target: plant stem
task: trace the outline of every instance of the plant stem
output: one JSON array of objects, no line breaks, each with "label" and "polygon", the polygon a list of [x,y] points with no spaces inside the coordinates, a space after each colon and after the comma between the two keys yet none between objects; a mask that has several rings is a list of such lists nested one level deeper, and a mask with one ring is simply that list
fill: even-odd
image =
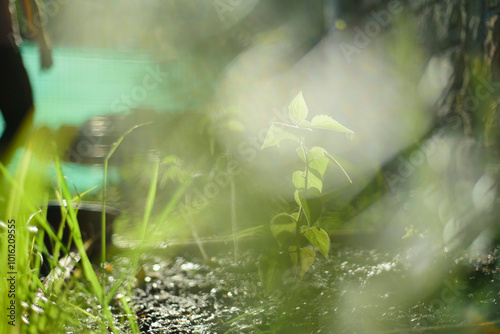
[{"label": "plant stem", "polygon": [[[296,225],[296,240],[297,262],[297,267],[300,268],[301,261],[300,246],[300,221],[301,215],[305,214],[302,203],[301,203],[299,207],[299,211],[297,216]],[[300,146],[302,149],[304,155],[306,167],[305,168],[305,184],[304,182],[305,188],[305,197],[307,198],[308,176],[309,171],[308,160],[306,151],[306,147],[301,139]],[[310,225],[309,221],[306,216],[305,216],[307,223],[308,221],[308,227]]]},{"label": "plant stem", "polygon": [[[198,234],[197,231],[195,224],[191,220],[191,218],[189,212],[187,212],[184,217],[191,229],[192,234],[195,241],[203,257],[205,262],[208,262],[209,258],[203,246],[201,239]],[[186,193],[185,196],[186,207],[189,211],[190,205],[190,198],[189,193]]]},{"label": "plant stem", "polygon": [[[304,186],[305,198],[307,198],[308,189],[308,185],[309,167],[309,162],[307,154],[307,149],[304,144],[302,138],[300,144],[304,155],[305,163],[305,182]],[[309,221],[306,216],[306,219],[308,223],[308,227],[310,227],[310,225]]]},{"label": "plant stem", "polygon": [[300,127],[296,125],[291,125],[283,123],[278,122],[274,122],[274,124],[275,124],[286,127],[297,129],[302,129],[307,130],[312,132],[313,130],[310,128]]},{"label": "plant stem", "polygon": [[[235,182],[232,167],[228,171],[230,179],[231,203],[231,221],[233,238],[234,254],[234,259],[236,263],[238,259],[238,254],[237,231],[237,226],[236,203],[236,195]],[[232,159],[231,148],[229,143],[227,147],[228,153],[228,160],[230,165]]]},{"label": "plant stem", "polygon": [[299,212],[297,217],[296,226],[296,239],[297,257],[297,266],[299,267],[301,259],[300,252],[300,227],[299,223],[302,212],[303,214],[303,210],[302,206],[299,206]]},{"label": "plant stem", "polygon": [[352,181],[348,174],[347,173],[337,160],[331,155],[328,152],[324,151],[324,152],[329,158],[333,160],[342,171],[347,178],[350,183],[352,183]]},{"label": "plant stem", "polygon": [[154,122],[150,122],[146,123],[140,124],[134,126],[129,129],[115,142],[106,156],[104,160],[103,175],[103,190],[102,201],[101,224],[101,263],[105,263],[106,259],[106,207],[107,177],[108,163],[110,159],[119,146],[126,136],[136,129],[145,125],[151,124]]},{"label": "plant stem", "polygon": [[103,175],[103,185],[102,200],[101,223],[101,264],[106,263],[106,209],[107,175],[109,156],[110,158],[111,154],[104,160]]}]

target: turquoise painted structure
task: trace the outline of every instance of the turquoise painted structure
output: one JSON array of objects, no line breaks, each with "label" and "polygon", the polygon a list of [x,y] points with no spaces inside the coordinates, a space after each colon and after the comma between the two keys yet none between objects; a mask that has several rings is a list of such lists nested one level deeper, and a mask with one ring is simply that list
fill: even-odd
[{"label": "turquoise painted structure", "polygon": [[[159,111],[176,110],[187,106],[182,104],[190,101],[181,102],[168,92],[178,92],[179,68],[173,67],[167,71],[156,65],[149,55],[135,52],[122,52],[107,50],[91,50],[59,47],[53,50],[54,64],[52,68],[46,71],[40,70],[38,51],[34,44],[24,44],[21,49],[23,60],[27,69],[34,91],[36,107],[35,124],[57,128],[63,125],[80,125],[94,115],[101,115],[117,112],[126,112],[126,107],[142,107],[154,109]],[[145,78],[151,77],[151,72],[160,73],[158,78],[150,78],[144,83]],[[130,103],[126,103],[126,95],[130,96]]]},{"label": "turquoise painted structure", "polygon": [[[178,83],[185,81],[188,66],[186,62],[171,67],[169,71],[163,70],[167,65],[160,67],[148,55],[135,52],[122,52],[107,50],[90,50],[58,47],[53,50],[54,66],[45,72],[40,69],[37,46],[26,42],[20,49],[33,88],[36,108],[34,121],[36,126],[46,126],[54,130],[62,126],[73,126],[78,127],[93,116],[115,113],[127,113],[129,109],[134,107],[149,108],[161,112],[173,111],[192,106],[196,102],[192,99],[179,99],[179,91],[185,88]],[[64,174],[82,192],[102,183],[103,167],[98,165],[83,165],[65,162],[62,166]],[[117,167],[109,167],[109,182],[116,183],[120,180]],[[51,183],[55,184],[55,170],[50,170],[48,177]],[[16,158],[9,168],[12,173],[16,165]],[[98,192],[100,186],[93,191]],[[0,125],[2,132],[4,124]]]}]

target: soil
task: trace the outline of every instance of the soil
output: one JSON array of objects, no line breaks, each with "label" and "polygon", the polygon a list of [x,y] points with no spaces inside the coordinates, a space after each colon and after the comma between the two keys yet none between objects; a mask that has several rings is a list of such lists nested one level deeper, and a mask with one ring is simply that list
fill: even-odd
[{"label": "soil", "polygon": [[[321,258],[301,280],[297,281],[292,271],[284,275],[284,285],[278,290],[265,297],[258,277],[256,255],[250,252],[244,255],[238,266],[233,264],[230,253],[221,255],[208,264],[188,254],[171,259],[154,256],[143,261],[142,270],[137,276],[137,285],[132,292],[132,304],[136,313],[141,333],[290,333],[409,333],[415,331],[430,333],[470,333],[472,328],[484,326],[486,321],[497,321],[500,317],[498,305],[500,282],[499,248],[494,248],[488,256],[476,257],[464,255],[456,260],[452,272],[440,280],[427,295],[419,295],[418,289],[412,292],[408,283],[409,271],[413,269],[408,264],[408,252],[386,252],[367,249],[346,247],[334,249],[329,259]],[[118,320],[122,316],[120,309],[117,305],[114,310]]]}]

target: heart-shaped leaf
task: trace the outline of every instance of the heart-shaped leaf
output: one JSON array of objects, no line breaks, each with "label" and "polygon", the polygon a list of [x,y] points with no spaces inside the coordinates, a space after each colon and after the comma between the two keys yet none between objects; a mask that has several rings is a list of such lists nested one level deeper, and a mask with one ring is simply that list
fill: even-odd
[{"label": "heart-shaped leaf", "polygon": [[292,180],[294,185],[296,189],[304,189],[305,187],[305,180],[303,174],[306,174],[302,171],[295,171],[292,175]]},{"label": "heart-shaped leaf", "polygon": [[323,178],[327,168],[329,161],[330,160],[326,157],[318,157],[311,161],[309,165],[309,168],[318,172],[321,177],[322,178]]},{"label": "heart-shaped leaf", "polygon": [[307,161],[304,155],[304,150],[301,146],[297,148],[297,153],[303,162],[308,163],[310,168],[317,171],[320,174],[321,178],[323,177],[328,165],[329,159],[325,155],[325,149],[318,147],[314,147],[310,150],[307,151]]},{"label": "heart-shaped leaf", "polygon": [[323,206],[321,201],[320,196],[321,195],[317,189],[310,189],[307,194],[307,198],[304,190],[295,191],[297,195],[296,202],[298,198],[298,204],[302,207],[303,211],[308,223],[308,226],[310,226],[319,219],[322,213]]},{"label": "heart-shaped leaf", "polygon": [[[322,190],[322,179],[311,170],[309,170],[308,177],[308,190],[314,188],[316,188],[321,194]],[[292,180],[294,185],[296,189],[304,189],[305,187],[305,172],[303,171],[295,171],[292,176]]]},{"label": "heart-shaped leaf", "polygon": [[314,262],[315,260],[315,252],[313,249],[306,247],[302,248],[301,249],[301,256],[300,275],[301,279],[303,276],[309,269]]},{"label": "heart-shaped leaf", "polygon": [[[314,262],[315,258],[315,254],[314,250],[308,247],[300,248],[300,268],[299,273],[301,278],[309,269]],[[296,246],[289,246],[289,252],[292,263],[296,266],[298,266],[298,254]]]},{"label": "heart-shaped leaf", "polygon": [[260,280],[264,288],[264,291],[266,295],[268,294],[282,283],[282,277],[287,268],[286,267],[286,262],[281,257],[266,254],[262,254],[259,259],[258,264],[258,272]]},{"label": "heart-shaped leaf", "polygon": [[284,213],[280,213],[274,217],[271,221],[270,226],[271,232],[274,237],[277,241],[281,248],[295,233],[296,225],[296,221],[293,217],[288,214]]},{"label": "heart-shaped leaf", "polygon": [[310,228],[302,228],[302,232],[312,245],[316,247],[327,259],[328,257],[329,250],[330,244],[330,240],[327,232],[320,228],[314,226]]},{"label": "heart-shaped leaf", "polygon": [[[298,216],[298,212],[295,212],[290,214],[293,218],[298,224],[300,226],[307,226],[308,224],[305,215],[301,214],[300,219]],[[295,191],[296,201],[299,206],[300,206],[300,201],[299,201],[297,196],[298,190]]]}]

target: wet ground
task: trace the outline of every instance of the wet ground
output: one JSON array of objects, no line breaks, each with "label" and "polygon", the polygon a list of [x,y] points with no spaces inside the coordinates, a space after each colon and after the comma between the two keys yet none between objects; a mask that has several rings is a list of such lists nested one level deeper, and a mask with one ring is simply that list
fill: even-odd
[{"label": "wet ground", "polygon": [[[356,248],[338,248],[333,250],[329,259],[318,260],[301,281],[297,281],[293,272],[283,275],[284,286],[265,297],[258,276],[255,254],[247,253],[238,265],[232,264],[229,253],[208,264],[190,255],[173,259],[165,259],[157,256],[144,261],[141,272],[137,276],[137,285],[132,291],[132,302],[142,333],[365,333],[498,333],[497,324],[486,322],[500,320],[500,309],[498,305],[500,283],[499,246],[488,254],[478,257],[463,254],[455,260],[453,268],[444,276],[438,276],[431,285],[420,285],[411,279],[412,268],[409,264],[407,251],[398,253]],[[118,318],[123,317],[117,306],[114,312]]]}]

